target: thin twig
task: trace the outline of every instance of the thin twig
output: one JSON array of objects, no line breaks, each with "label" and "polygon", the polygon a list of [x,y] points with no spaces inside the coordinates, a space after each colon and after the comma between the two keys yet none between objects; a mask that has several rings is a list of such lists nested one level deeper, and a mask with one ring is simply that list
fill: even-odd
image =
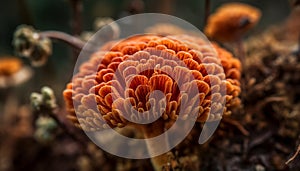
[{"label": "thin twig", "polygon": [[160,2],[159,9],[160,7],[160,12],[167,14],[171,14],[170,15],[173,13],[173,9],[176,7],[174,6],[175,4],[173,0],[161,0]]},{"label": "thin twig", "polygon": [[[72,8],[71,29],[72,28],[73,35],[76,36],[80,35],[82,31],[82,11],[83,9],[82,0],[69,0]],[[77,56],[78,58],[80,52],[76,50],[73,49],[73,59],[77,59]]]},{"label": "thin twig", "polygon": [[204,22],[204,28],[207,24],[207,22],[210,15],[210,11],[211,5],[210,0],[205,0],[205,7]]},{"label": "thin twig", "polygon": [[40,110],[34,112],[37,112],[36,116],[37,116],[41,113],[46,115],[54,119],[58,125],[64,132],[68,136],[73,140],[79,144],[81,146],[84,153],[88,153],[85,150],[87,146],[87,141],[85,141],[83,136],[79,136],[72,128],[72,125],[67,121],[65,117],[61,117],[63,116],[60,112],[58,108],[52,109],[50,109],[46,107],[41,106]]},{"label": "thin twig", "polygon": [[273,97],[269,97],[264,99],[262,103],[259,104],[257,108],[260,110],[263,108],[261,107],[263,107],[270,103],[277,102],[283,102],[288,99],[284,98],[286,97],[281,97],[275,96]]},{"label": "thin twig", "polygon": [[224,117],[223,120],[225,122],[236,127],[243,135],[248,136],[249,136],[249,132],[244,128],[244,126],[237,121],[229,118]]},{"label": "thin twig", "polygon": [[70,2],[72,7],[72,11],[73,15],[71,23],[72,23],[72,28],[74,36],[75,35],[80,35],[82,31],[83,20],[82,19],[82,13],[83,9],[82,0],[70,0]]},{"label": "thin twig", "polygon": [[262,91],[264,88],[265,90],[266,85],[271,85],[271,84],[275,79],[276,77],[274,72],[273,74],[263,80],[262,82],[258,83],[251,87],[248,87],[247,92],[246,94],[250,94]]},{"label": "thin twig", "polygon": [[72,139],[76,141],[78,140],[76,136],[70,132],[70,131],[67,127],[68,124],[67,124],[65,120],[60,117],[59,118],[58,110],[56,109],[52,110],[54,111],[48,112],[47,111],[47,115],[54,119],[59,126],[59,127],[63,129],[66,134],[72,138]]},{"label": "thin twig", "polygon": [[300,152],[300,144],[299,144],[297,149],[294,155],[287,161],[284,163],[287,165],[291,162],[297,157]]},{"label": "thin twig", "polygon": [[270,137],[274,134],[274,130],[268,130],[268,131],[258,136],[251,141],[249,143],[248,148],[251,149],[256,146],[261,144],[265,141],[269,139],[270,139]]},{"label": "thin twig", "polygon": [[41,37],[47,37],[47,38],[59,40],[64,42],[79,50],[82,50],[86,42],[85,42],[80,39],[66,33],[58,31],[44,31],[39,33]]},{"label": "thin twig", "polygon": [[33,25],[32,16],[31,18],[30,11],[29,12],[28,7],[25,0],[19,0],[17,1],[20,14],[18,15],[21,17],[22,21],[22,23],[25,23],[29,25]]},{"label": "thin twig", "polygon": [[298,38],[298,43],[297,56],[300,57],[300,32]]}]

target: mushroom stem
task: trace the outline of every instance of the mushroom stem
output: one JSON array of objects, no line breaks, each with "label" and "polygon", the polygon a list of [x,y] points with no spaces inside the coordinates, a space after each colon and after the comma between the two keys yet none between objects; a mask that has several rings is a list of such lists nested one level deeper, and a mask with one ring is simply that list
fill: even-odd
[{"label": "mushroom stem", "polygon": [[70,35],[66,33],[58,31],[44,31],[39,33],[39,34],[41,37],[45,37],[47,38],[59,40],[64,42],[79,50],[80,50],[84,47],[85,43],[85,42],[76,37]]},{"label": "mushroom stem", "polygon": [[11,87],[9,87],[2,93],[5,94],[1,97],[4,97],[3,115],[1,115],[0,120],[1,120],[0,122],[1,126],[2,124],[7,126],[14,120],[16,116],[17,110],[16,106],[20,105],[18,104],[19,102],[17,98],[16,99],[17,95],[15,93],[15,89]]},{"label": "mushroom stem", "polygon": [[245,48],[244,48],[242,39],[240,39],[236,41],[236,51],[235,49],[236,53],[236,56],[240,59],[242,66],[245,66]]},{"label": "mushroom stem", "polygon": [[[245,49],[243,45],[242,38],[238,39],[235,43],[235,54],[238,58],[240,61],[242,66],[241,69],[243,74],[241,75],[243,75],[241,81],[241,87],[243,91],[247,91],[246,88],[246,83],[250,80],[249,75],[250,74],[245,74],[243,71],[243,67],[245,67]],[[241,96],[242,101],[246,98],[243,96]],[[243,93],[246,94],[248,93]]]},{"label": "mushroom stem", "polygon": [[[166,134],[164,134],[164,122],[163,120],[159,120],[149,125],[145,126],[142,127],[142,130],[146,139],[147,148],[150,156],[154,154],[155,154],[162,149],[168,149],[169,147],[168,138]],[[168,153],[166,153],[150,158],[153,166],[156,171],[161,171],[166,164],[167,164],[169,160]],[[153,140],[149,139],[160,135],[165,137],[162,138],[164,139],[160,139],[164,142],[158,141],[151,141]]]}]

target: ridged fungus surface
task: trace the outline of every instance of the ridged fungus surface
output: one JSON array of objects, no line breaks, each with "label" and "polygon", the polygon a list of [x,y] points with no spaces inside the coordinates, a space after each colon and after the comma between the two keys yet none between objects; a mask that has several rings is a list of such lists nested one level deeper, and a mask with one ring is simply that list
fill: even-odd
[{"label": "ridged fungus surface", "polygon": [[[240,82],[239,84],[241,66],[239,61],[232,56],[232,54],[221,48],[218,45],[208,46],[206,42],[201,39],[188,36],[169,36],[147,35],[141,35],[126,39],[115,44],[109,43],[92,55],[88,61],[82,64],[78,72],[67,86],[63,94],[69,114],[68,117],[78,126],[87,131],[93,131],[108,128],[123,127],[131,123],[127,118],[137,122],[142,118],[153,119],[157,113],[153,112],[149,112],[152,107],[161,107],[159,106],[150,106],[151,101],[156,100],[149,96],[155,90],[159,90],[164,93],[166,100],[166,105],[159,119],[167,123],[171,123],[178,118],[179,110],[184,110],[188,113],[194,109],[180,109],[180,103],[188,103],[178,88],[177,82],[191,82],[196,83],[199,93],[194,95],[199,98],[197,121],[202,122],[209,120],[220,119],[221,116],[214,115],[214,111],[219,111],[222,109],[225,114],[230,113],[230,108],[239,105]],[[220,104],[212,102],[223,97],[220,93],[212,95],[212,89],[219,90],[222,84],[226,87],[224,98],[226,102],[225,108],[220,108]],[[172,57],[184,63],[186,67],[178,66]],[[185,73],[191,73],[194,78],[193,80],[188,80]],[[142,116],[136,115],[132,110],[142,112]],[[125,108],[127,103],[131,104],[133,108]],[[213,57],[216,51],[218,55],[218,58]],[[160,65],[156,64],[158,60]]]},{"label": "ridged fungus surface", "polygon": [[207,24],[205,27],[204,31],[207,36],[215,40],[222,42],[230,42],[235,41],[241,38],[244,33],[255,26],[258,22],[260,18],[261,14],[260,10],[252,6],[246,4],[238,3],[227,3],[218,8],[216,12],[209,16]]}]

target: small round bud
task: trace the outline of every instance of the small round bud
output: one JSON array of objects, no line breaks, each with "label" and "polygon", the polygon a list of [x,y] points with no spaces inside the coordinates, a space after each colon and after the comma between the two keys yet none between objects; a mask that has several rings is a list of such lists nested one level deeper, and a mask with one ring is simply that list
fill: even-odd
[{"label": "small round bud", "polygon": [[40,110],[42,106],[43,107],[49,109],[53,109],[57,107],[56,100],[56,98],[52,89],[48,87],[44,87],[41,89],[41,93],[39,93],[33,92],[30,97],[31,103],[35,110]]},{"label": "small round bud", "polygon": [[36,125],[38,128],[42,128],[48,130],[55,130],[53,129],[57,128],[57,124],[55,120],[53,118],[49,117],[39,117],[36,121]]},{"label": "small round bud", "polygon": [[35,92],[31,93],[30,98],[30,99],[32,107],[36,110],[40,110],[40,106],[42,105],[42,95],[38,93]]},{"label": "small round bud", "polygon": [[41,90],[41,92],[43,100],[44,105],[48,107],[48,108],[52,108],[52,109],[56,107],[57,106],[56,102],[56,98],[52,89],[48,87],[43,87]]},{"label": "small round bud", "polygon": [[24,25],[20,25],[22,26],[19,26],[14,34],[13,43],[14,48],[15,46],[15,51],[18,56],[29,58],[33,66],[41,66],[45,64],[48,58],[52,53],[52,45],[50,39],[47,38],[42,36],[32,27]]}]

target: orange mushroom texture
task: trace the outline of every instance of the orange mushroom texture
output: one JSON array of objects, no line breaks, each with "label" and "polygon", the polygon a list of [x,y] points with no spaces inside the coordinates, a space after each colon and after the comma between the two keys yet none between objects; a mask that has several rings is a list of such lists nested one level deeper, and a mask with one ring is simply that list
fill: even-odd
[{"label": "orange mushroom texture", "polygon": [[4,75],[9,76],[14,74],[21,70],[22,66],[23,68],[22,64],[21,60],[20,60],[16,58],[0,58],[0,75]]},{"label": "orange mushroom texture", "polygon": [[1,57],[0,60],[0,88],[5,88],[13,86],[16,86],[26,81],[31,78],[32,74],[33,74],[32,70],[28,67],[24,66],[21,60],[21,59],[14,57]]},{"label": "orange mushroom texture", "polygon": [[238,3],[227,3],[218,8],[217,11],[209,16],[207,24],[204,30],[205,33],[208,37],[221,42],[230,42],[235,41],[241,38],[247,31],[255,26],[258,22],[261,16],[260,10],[252,6],[246,4]]},{"label": "orange mushroom texture", "polygon": [[[111,127],[123,127],[131,123],[123,116],[129,113],[131,119],[135,120],[139,117],[130,112],[123,112],[115,109],[117,105],[121,105],[127,103],[131,103],[135,110],[145,113],[144,117],[152,118],[154,113],[147,113],[150,109],[150,99],[149,94],[155,90],[160,90],[166,95],[166,107],[161,117],[165,122],[171,123],[178,118],[178,114],[180,109],[180,103],[183,103],[184,99],[181,95],[175,80],[184,80],[186,76],[183,71],[190,73],[194,76],[194,80],[199,89],[199,94],[194,96],[199,96],[199,112],[197,116],[197,121],[203,122],[209,119],[219,119],[208,113],[213,109],[216,111],[221,107],[215,103],[211,103],[212,99],[221,98],[220,95],[212,96],[211,89],[219,89],[221,84],[226,86],[226,97],[225,113],[230,113],[230,108],[239,105],[240,83],[239,84],[241,66],[239,61],[232,56],[232,54],[214,44],[215,49],[207,45],[203,39],[186,36],[169,36],[141,35],[129,38],[120,42],[113,46],[111,42],[104,46],[98,51],[92,55],[88,61],[82,64],[78,72],[73,78],[72,82],[68,84],[63,93],[67,109],[69,113],[68,118],[72,120],[75,125],[87,131],[92,131],[99,130]],[[179,60],[184,62],[187,67],[182,68],[175,65],[173,60],[167,56],[170,54]],[[113,93],[116,88],[120,94],[127,92],[130,97],[124,97],[113,100]],[[116,75],[121,76],[127,87],[123,87],[120,80],[114,79]],[[221,65],[211,55],[216,52],[219,56]],[[153,60],[162,61],[162,65],[153,66]],[[173,77],[163,72],[164,69],[173,72]],[[208,70],[214,73],[213,75],[208,75]],[[211,86],[211,82],[216,82],[215,86]],[[159,50],[161,53],[150,53]],[[222,65],[224,69],[223,73]]]}]

